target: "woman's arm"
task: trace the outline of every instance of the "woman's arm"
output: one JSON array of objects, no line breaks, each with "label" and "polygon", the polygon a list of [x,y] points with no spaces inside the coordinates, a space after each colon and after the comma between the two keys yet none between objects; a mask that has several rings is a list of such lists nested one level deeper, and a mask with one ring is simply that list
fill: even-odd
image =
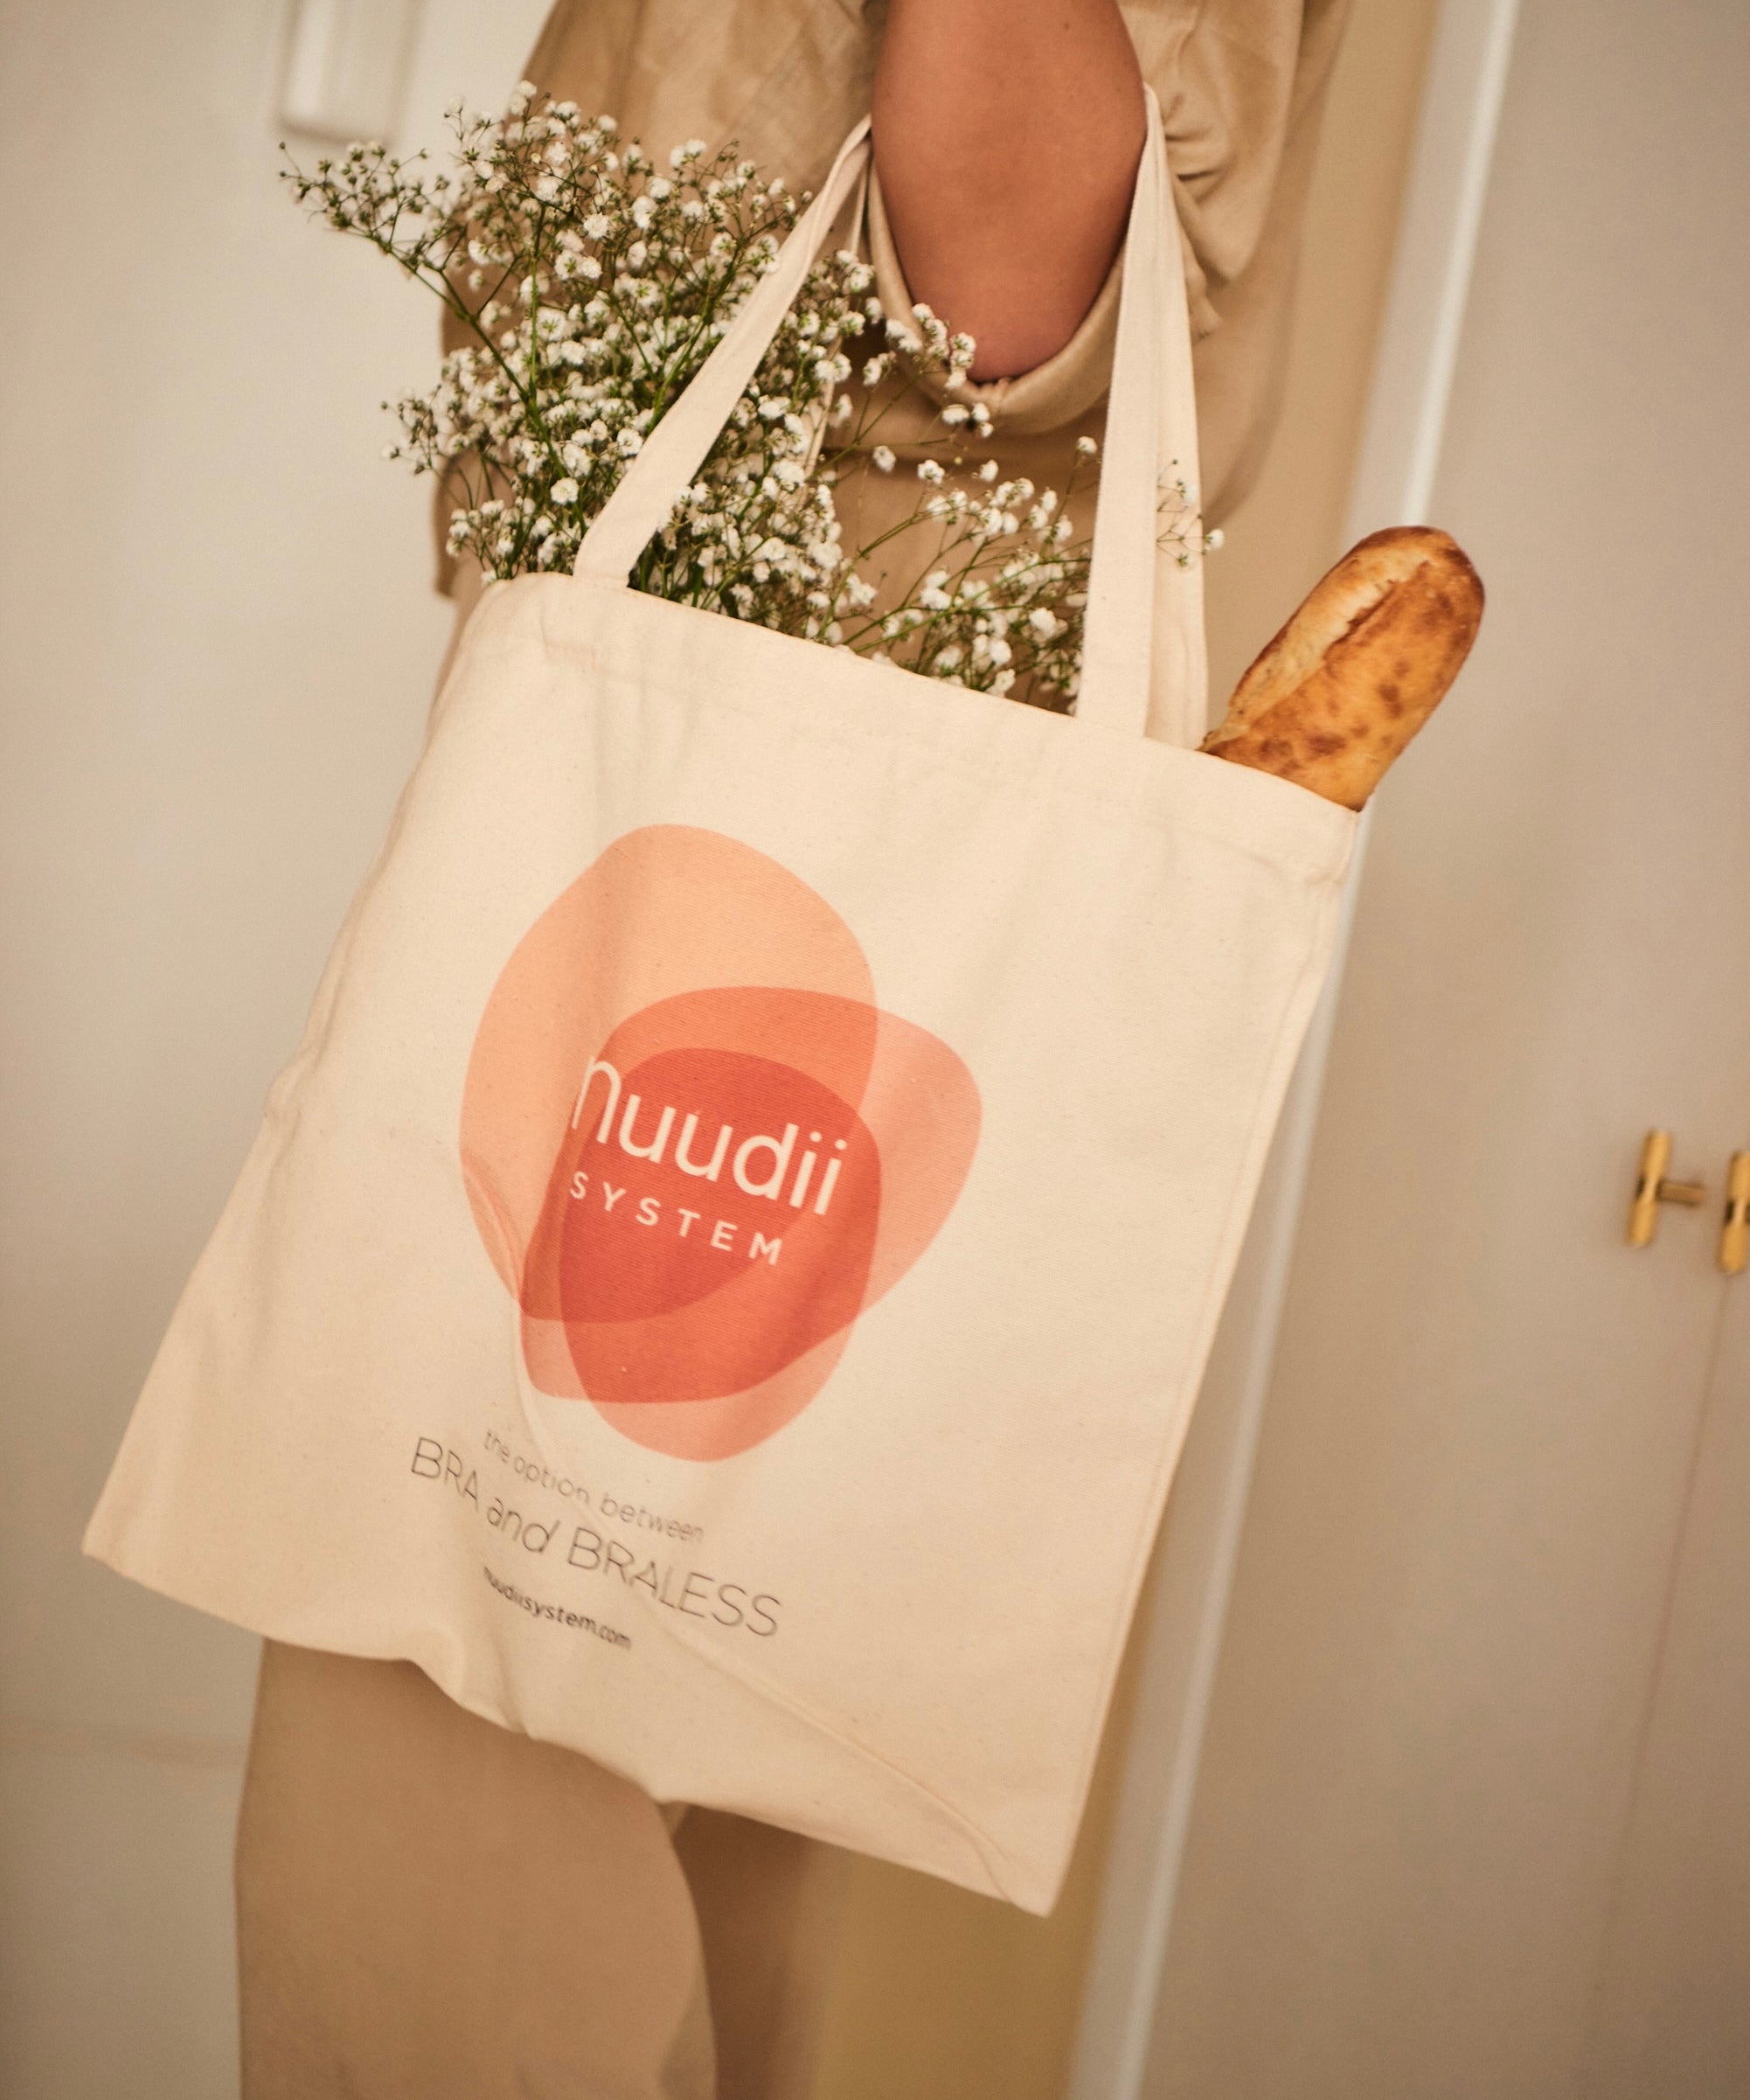
[{"label": "woman's arm", "polygon": [[1065,345],[1099,292],[1122,239],[1144,130],[1143,84],[1116,0],[892,0],[872,96],[874,153],[889,222],[913,296],[977,342],[975,379],[1015,375],[1039,365]]}]

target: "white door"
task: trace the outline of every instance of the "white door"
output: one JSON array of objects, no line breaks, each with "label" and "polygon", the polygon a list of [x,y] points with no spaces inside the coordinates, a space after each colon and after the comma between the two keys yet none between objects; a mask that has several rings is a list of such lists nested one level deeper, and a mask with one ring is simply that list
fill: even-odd
[{"label": "white door", "polygon": [[1674,1572],[1667,1628],[1648,1716],[1599,1989],[1583,2100],[1646,2100],[1649,2095],[1683,2096],[1683,2100],[1737,2100],[1750,2090],[1750,1276],[1732,1292],[1700,1423],[1681,1549]]},{"label": "white door", "polygon": [[[1750,1144],[1750,10],[1714,0],[1524,0],[1433,513],[1476,555],[1490,601],[1474,666],[1379,807],[1143,2086],[1152,2100],[1725,2100],[1750,2093],[1750,1285],[1715,1269],[1716,1197],[1728,1152]],[[1654,1123],[1677,1132],[1678,1169],[1711,1183],[1705,1210],[1665,1212],[1656,1246],[1631,1253],[1621,1233],[1640,1137]]]}]

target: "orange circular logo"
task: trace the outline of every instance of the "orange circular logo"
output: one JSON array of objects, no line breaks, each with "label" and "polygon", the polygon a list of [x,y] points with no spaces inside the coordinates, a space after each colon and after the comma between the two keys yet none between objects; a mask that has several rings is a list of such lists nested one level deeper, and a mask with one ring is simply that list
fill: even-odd
[{"label": "orange circular logo", "polygon": [[535,921],[501,972],[476,1033],[465,1090],[460,1145],[469,1198],[487,1251],[520,1310],[523,1359],[538,1390],[589,1402],[622,1434],[672,1456],[718,1459],[750,1448],[794,1417],[827,1383],[860,1313],[904,1276],[932,1241],[959,1193],[978,1140],[979,1096],[963,1062],[934,1036],[877,1007],[866,960],[847,926],[815,892],[769,858],[720,834],[684,826],[651,826],[619,838]]}]

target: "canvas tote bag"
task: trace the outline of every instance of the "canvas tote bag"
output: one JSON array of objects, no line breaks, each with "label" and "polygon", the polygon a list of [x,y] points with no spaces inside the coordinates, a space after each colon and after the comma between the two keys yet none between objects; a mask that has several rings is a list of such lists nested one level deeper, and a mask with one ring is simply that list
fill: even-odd
[{"label": "canvas tote bag", "polygon": [[466,630],[420,758],[322,980],[305,1033],[162,1346],[88,1534],[87,1550],[141,1582],[287,1644],[414,1662],[467,1709],[594,1757],[655,1795],[744,1812],[1046,1911],[1065,1870],[1131,1610],[1291,1064],[1330,954],[1354,818],[1292,784],[1205,755],[1200,574],[1156,549],[1157,483],[1196,476],[1185,292],[1154,111],[1128,237],[1079,709],[1066,718],[630,591],[628,571],[716,437],[867,156],[865,128],[693,386],[657,428],[586,539],[575,571],[490,586]]}]

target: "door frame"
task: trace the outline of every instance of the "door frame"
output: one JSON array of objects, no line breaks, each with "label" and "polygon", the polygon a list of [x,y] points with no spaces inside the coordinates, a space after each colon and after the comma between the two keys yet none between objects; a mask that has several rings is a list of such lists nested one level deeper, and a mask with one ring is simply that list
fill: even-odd
[{"label": "door frame", "polygon": [[[1191,1441],[1172,1493],[1171,1519],[1142,1599],[1136,1704],[1124,1757],[1066,2100],[1140,2100],[1209,1712],[1301,1213],[1368,831],[1363,819],[1336,955],[1291,1085],[1198,1406]],[[1518,0],[1442,0],[1433,42],[1346,523],[1346,544],[1386,525],[1425,521],[1440,454],[1518,10]]]}]

